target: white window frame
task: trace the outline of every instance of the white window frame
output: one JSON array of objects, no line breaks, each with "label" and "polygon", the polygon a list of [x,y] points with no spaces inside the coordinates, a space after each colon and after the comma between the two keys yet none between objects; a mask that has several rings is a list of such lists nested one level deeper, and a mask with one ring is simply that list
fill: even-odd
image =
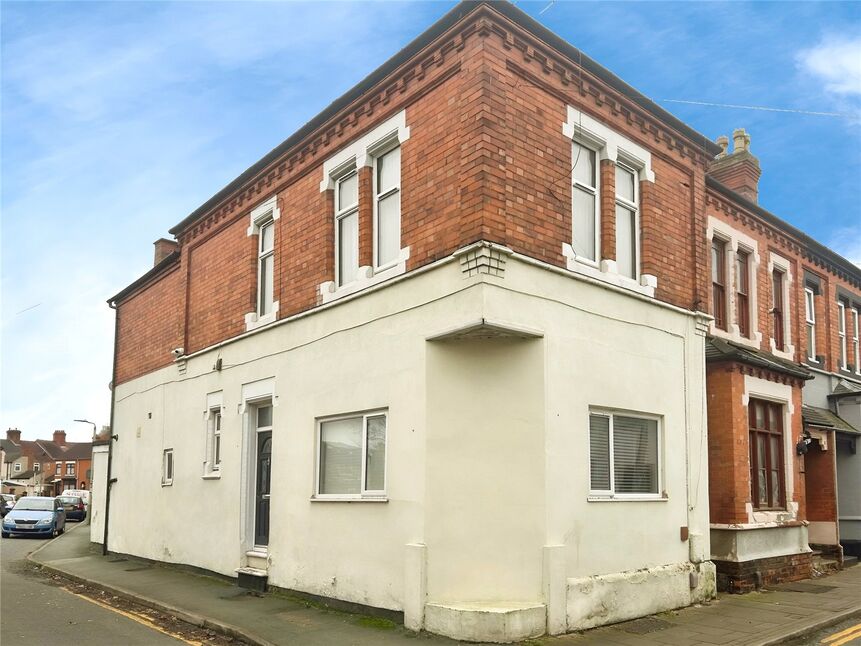
[{"label": "white window frame", "polygon": [[[260,314],[260,273],[261,269],[260,252],[261,241],[258,239],[257,250],[258,259],[257,266],[257,291],[254,311],[245,314],[246,332],[273,323],[277,318],[280,302],[274,299],[276,293],[275,286],[277,275],[273,267],[273,283],[271,287],[273,291],[273,297],[272,310],[264,315]],[[272,195],[252,210],[249,215],[249,225],[246,232],[247,236],[260,235],[261,228],[270,222],[274,222],[280,219],[280,210],[277,204],[277,195]],[[273,246],[272,253],[274,256],[276,245],[275,229],[273,227]]]},{"label": "white window frame", "polygon": [[[707,241],[709,248],[709,258],[713,239],[717,238],[725,242],[725,289],[727,330],[722,330],[715,325],[714,321],[710,322],[710,334],[747,346],[760,349],[762,341],[762,334],[759,323],[759,270],[761,262],[757,240],[717,218],[709,214],[707,230]],[[742,336],[737,321],[737,273],[736,268],[737,254],[739,250],[748,254],[748,295],[750,336]]]},{"label": "white window frame", "polygon": [[69,476],[76,476],[75,462],[71,461],[65,461],[65,470],[64,475]]},{"label": "white window frame", "polygon": [[861,375],[861,338],[859,338],[859,326],[861,326],[861,312],[858,307],[852,307],[851,310],[853,325],[852,323],[853,343],[853,357],[854,369],[857,374]]},{"label": "white window frame", "polygon": [[597,152],[596,171],[598,178],[598,202],[596,206],[599,216],[596,229],[598,266],[577,256],[569,242],[563,242],[562,251],[569,271],[627,289],[654,298],[658,283],[657,276],[640,273],[639,260],[642,256],[639,217],[643,208],[638,203],[637,218],[637,280],[619,274],[616,261],[601,259],[600,194],[600,161],[608,160],[634,170],[637,178],[637,195],[639,196],[639,183],[644,181],[655,182],[650,151],[637,144],[588,115],[568,105],[566,122],[562,125],[563,136]]},{"label": "white window frame", "polygon": [[[620,195],[617,188],[615,198],[615,204],[634,212],[634,231],[633,233],[634,255],[632,260],[634,269],[634,277],[626,276],[627,278],[638,281],[640,274],[641,242],[640,230],[641,226],[640,215],[640,189],[639,174],[638,170],[619,160],[616,165],[620,168],[633,174],[634,178],[633,186],[634,192],[634,201],[630,202],[625,198]],[[616,233],[617,247],[616,251],[617,265],[619,252],[618,245],[618,221],[616,221]]]},{"label": "white window frame", "polygon": [[808,361],[818,363],[817,356],[815,301],[815,292],[809,287],[805,287],[805,309],[806,339],[807,343],[806,354]]},{"label": "white window frame", "polygon": [[[574,221],[574,187],[579,188],[593,195],[594,199],[594,227],[593,252],[596,260],[581,256],[574,256],[578,262],[598,268],[601,261],[601,182],[601,161],[600,148],[586,143],[582,143],[576,136],[572,140],[571,149],[572,153],[571,166],[571,180],[572,186],[571,203],[572,223],[571,234],[573,251]],[[594,186],[589,186],[580,182],[574,177],[575,161],[575,147],[594,153],[595,163],[593,168],[594,178],[593,176]]]},{"label": "white window frame", "polygon": [[[357,222],[357,236],[355,242],[355,255],[358,264],[360,256],[360,243],[361,229],[359,219],[360,190],[358,169],[352,164],[342,170],[335,180],[334,202],[335,206],[334,224],[335,256],[335,284],[340,288],[347,286],[358,280],[360,265],[356,269],[356,276],[352,281],[343,282],[341,276],[340,255],[341,248],[340,221],[355,214]],[[343,181],[354,176],[356,180],[356,203],[345,206],[340,205],[340,186]]]},{"label": "white window frame", "polygon": [[[337,190],[336,182],[347,169],[355,168],[357,171],[364,167],[373,167],[375,155],[388,146],[402,146],[410,137],[410,128],[406,124],[406,111],[402,110],[352,142],[324,161],[320,191]],[[338,285],[338,269],[336,265],[334,280],[326,281],[318,286],[319,302],[323,304],[345,297],[406,272],[406,263],[409,258],[410,251],[409,247],[401,247],[397,262],[383,267],[359,266],[356,280],[344,285]],[[370,233],[376,247],[376,216],[373,220],[374,231]],[[336,240],[335,251],[335,262],[338,263],[338,245]],[[377,261],[373,258],[371,266]],[[336,225],[335,238],[338,234]],[[360,227],[359,236],[363,233]],[[402,187],[401,180],[398,188]]]},{"label": "white window frame", "polygon": [[162,486],[171,486],[173,483],[173,478],[175,469],[174,452],[172,448],[162,450],[162,471],[161,482]]},{"label": "white window frame", "polygon": [[61,462],[55,462],[55,475],[62,475],[63,463]]},{"label": "white window frame", "polygon": [[41,472],[41,466],[39,462],[35,462],[34,461],[33,468],[34,473],[38,473]]},{"label": "white window frame", "polygon": [[[662,416],[618,409],[602,408],[590,408],[587,417],[587,471],[589,495],[588,499],[593,501],[612,500],[646,501],[663,500],[667,499],[664,488],[663,461],[663,420]],[[657,437],[656,445],[657,457],[657,485],[658,491],[654,493],[636,494],[627,493],[617,494],[614,489],[615,478],[614,463],[614,427],[613,420],[616,415],[627,417],[656,421]],[[591,486],[591,415],[609,417],[609,444],[610,490],[594,490]]]},{"label": "white window frame", "polygon": [[22,467],[21,463],[17,462],[13,464],[13,471],[17,473],[22,471]]},{"label": "white window frame", "polygon": [[841,370],[848,371],[848,354],[847,337],[846,314],[847,307],[843,301],[838,301],[838,337],[840,349],[840,362],[839,366]]},{"label": "white window frame", "polygon": [[373,198],[373,261],[375,273],[388,269],[397,265],[399,261],[399,257],[383,265],[379,261],[379,236],[380,232],[379,219],[379,202],[396,193],[398,194],[398,246],[400,250],[402,220],[401,205],[401,188],[402,168],[398,168],[398,180],[396,184],[380,194],[378,184],[378,162],[381,157],[401,147],[396,137],[391,137],[373,148],[372,186]]},{"label": "white window frame", "polygon": [[[274,280],[276,275],[274,266],[275,246],[275,224],[274,220],[268,220],[260,225],[258,238],[257,283],[258,288],[257,292],[257,311],[258,319],[271,315],[272,311],[264,312],[263,307],[265,295],[262,290],[263,282],[263,269],[264,261],[269,258],[273,258],[273,279],[267,287],[271,292],[271,299],[274,307],[275,297]],[[269,249],[263,249],[264,236],[263,231],[270,227],[272,230],[272,247]]]},{"label": "white window frame", "polygon": [[[389,418],[388,409],[377,409],[371,411],[323,417],[316,420],[316,449],[314,494],[312,499],[321,501],[332,500],[356,500],[385,501],[387,497],[389,450]],[[362,418],[362,453],[360,477],[361,494],[324,494],[320,492],[322,442],[322,427],[324,423],[358,418]],[[369,418],[384,416],[386,432],[385,454],[383,472],[383,490],[366,490],[367,445],[368,423]]]}]

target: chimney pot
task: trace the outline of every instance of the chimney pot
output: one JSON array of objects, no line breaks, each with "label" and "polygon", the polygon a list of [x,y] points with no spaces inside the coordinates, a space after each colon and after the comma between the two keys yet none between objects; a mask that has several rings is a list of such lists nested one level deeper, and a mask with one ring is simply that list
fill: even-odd
[{"label": "chimney pot", "polygon": [[167,238],[160,238],[154,242],[154,266],[158,265],[163,260],[178,249],[178,242],[166,239]]},{"label": "chimney pot", "polygon": [[66,444],[66,432],[63,430],[55,430],[53,434],[53,441],[54,443],[62,446]]},{"label": "chimney pot", "polygon": [[20,444],[21,430],[9,428],[6,432],[6,439],[16,444]]},{"label": "chimney pot", "polygon": [[750,138],[743,127],[733,130],[733,154],[735,154],[749,150]]},{"label": "chimney pot", "polygon": [[719,153],[718,157],[725,157],[727,154],[729,142],[729,138],[725,135],[721,135],[716,139],[716,143],[721,147],[721,153]]}]

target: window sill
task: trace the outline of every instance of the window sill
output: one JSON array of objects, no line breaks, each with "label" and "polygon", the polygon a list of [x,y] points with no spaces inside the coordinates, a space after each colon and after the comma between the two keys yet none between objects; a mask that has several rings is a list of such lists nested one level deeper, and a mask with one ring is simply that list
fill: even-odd
[{"label": "window sill", "polygon": [[753,338],[742,336],[736,324],[731,324],[728,330],[723,330],[717,327],[714,322],[711,322],[709,331],[711,335],[742,345],[758,350],[761,348],[762,334],[758,331],[754,332]]},{"label": "window sill", "polygon": [[168,482],[162,482],[161,485],[163,487],[168,487],[172,486],[172,481]]},{"label": "window sill", "polygon": [[626,496],[594,495],[587,496],[587,502],[667,502],[670,498],[665,494],[661,495]]},{"label": "window sill", "polygon": [[778,357],[795,362],[795,348],[793,344],[785,343],[785,350],[778,350],[774,338],[770,338],[770,343],[771,353]]},{"label": "window sill", "polygon": [[650,274],[642,274],[638,280],[627,277],[618,273],[616,262],[611,260],[602,260],[599,267],[592,261],[578,259],[571,245],[564,242],[562,252],[566,260],[568,270],[615,286],[623,288],[648,297],[654,298],[658,282],[656,277]]},{"label": "window sill", "polygon": [[351,497],[347,496],[334,496],[330,497],[312,496],[310,499],[311,502],[343,502],[352,503],[356,502],[361,503],[388,503],[388,498],[384,495],[380,496]]},{"label": "window sill", "polygon": [[221,473],[217,471],[211,473],[207,473],[201,476],[202,479],[207,480],[217,480],[221,479]]},{"label": "window sill", "polygon": [[401,248],[400,254],[396,262],[383,268],[376,270],[369,266],[363,266],[359,268],[357,278],[352,282],[338,287],[334,281],[327,281],[319,285],[318,292],[320,297],[319,304],[325,304],[358,292],[370,287],[405,273],[406,269],[406,263],[410,255],[410,247]]},{"label": "window sill", "polygon": [[246,331],[250,331],[272,323],[276,321],[279,308],[279,301],[275,301],[271,312],[263,316],[259,316],[256,312],[247,313],[245,316],[245,321]]}]

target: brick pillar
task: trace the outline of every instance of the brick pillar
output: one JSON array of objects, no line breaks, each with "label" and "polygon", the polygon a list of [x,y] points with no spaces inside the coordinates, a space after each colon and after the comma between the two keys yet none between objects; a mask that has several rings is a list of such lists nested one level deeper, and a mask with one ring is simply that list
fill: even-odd
[{"label": "brick pillar", "polygon": [[[615,163],[611,160],[601,160],[599,169],[600,203],[600,236],[601,258],[616,261],[616,245],[615,190]],[[645,202],[641,198],[641,203]]]},{"label": "brick pillar", "polygon": [[373,221],[373,168],[368,166],[358,168],[359,214],[359,266],[373,266],[373,238],[374,234]]}]

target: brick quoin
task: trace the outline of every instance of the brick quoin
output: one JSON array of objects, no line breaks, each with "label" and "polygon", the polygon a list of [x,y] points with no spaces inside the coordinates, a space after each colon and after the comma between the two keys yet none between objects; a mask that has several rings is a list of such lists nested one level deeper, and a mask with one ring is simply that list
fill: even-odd
[{"label": "brick quoin", "polygon": [[[318,285],[334,279],[334,215],[332,190],[320,192],[323,162],[386,119],[404,109],[411,135],[401,148],[401,244],[411,249],[407,270],[419,268],[483,238],[554,266],[566,267],[561,247],[571,241],[571,141],[561,134],[569,104],[651,152],[655,182],[641,182],[641,272],[658,276],[657,298],[682,308],[709,311],[710,279],[706,217],[716,216],[758,240],[762,262],[759,273],[759,323],[765,351],[770,337],[770,279],[765,269],[771,249],[791,261],[794,280],[791,294],[792,344],[804,355],[803,269],[822,275],[825,294],[818,299],[817,332],[827,368],[836,365],[836,287],[859,293],[861,280],[822,256],[810,252],[804,241],[762,217],[745,200],[728,197],[706,186],[706,171],[713,152],[640,107],[604,81],[488,5],[480,5],[327,118],[281,154],[181,226],[173,229],[180,247],[171,269],[149,277],[118,297],[117,384],[171,364],[170,350],[179,346],[192,353],[245,332],[244,315],[255,310],[257,236],[247,236],[250,210],[275,194],[282,215],[276,224],[275,286],[279,320],[319,305]],[[615,258],[613,167],[609,162],[601,164],[602,257]],[[372,169],[360,170],[360,191],[365,197],[360,215],[360,263],[372,264]],[[733,388],[722,378],[716,378],[715,388]],[[734,507],[723,512],[734,519],[739,511]]]}]

